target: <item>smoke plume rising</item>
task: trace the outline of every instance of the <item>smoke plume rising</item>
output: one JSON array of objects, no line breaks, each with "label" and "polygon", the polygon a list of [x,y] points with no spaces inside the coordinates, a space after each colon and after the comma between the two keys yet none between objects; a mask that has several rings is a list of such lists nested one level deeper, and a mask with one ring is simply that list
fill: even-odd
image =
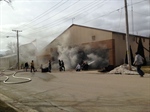
[{"label": "smoke plume rising", "polygon": [[[85,61],[89,64],[89,68],[92,69],[97,69],[102,67],[106,67],[108,64],[108,49],[100,48],[96,49],[95,47],[95,49],[90,47],[91,46],[80,48],[82,47],[75,46],[77,47],[66,47],[58,46],[58,47],[57,51],[59,55],[58,56],[58,60],[63,60],[65,64],[66,70],[69,69],[74,69],[78,63],[84,62]],[[56,65],[55,66],[56,68]]]}]

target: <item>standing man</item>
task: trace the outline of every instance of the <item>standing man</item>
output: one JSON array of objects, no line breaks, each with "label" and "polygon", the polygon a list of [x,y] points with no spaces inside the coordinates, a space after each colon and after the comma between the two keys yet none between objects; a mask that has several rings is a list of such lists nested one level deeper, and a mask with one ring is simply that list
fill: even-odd
[{"label": "standing man", "polygon": [[65,70],[64,61],[62,59],[61,64],[62,70],[66,71]]},{"label": "standing man", "polygon": [[144,73],[141,69],[142,64],[143,64],[144,59],[138,52],[134,53],[136,54],[135,57],[133,64],[136,65],[137,69],[137,71],[142,78],[144,75]]},{"label": "standing man", "polygon": [[81,65],[78,63],[76,67],[76,71],[80,71],[81,69]]},{"label": "standing man", "polygon": [[51,72],[51,60],[49,60],[48,71]]},{"label": "standing man", "polygon": [[62,65],[60,60],[58,60],[59,62],[59,70],[62,71]]},{"label": "standing man", "polygon": [[35,72],[34,67],[34,61],[32,59],[31,66],[31,73],[33,69],[33,72]]},{"label": "standing man", "polygon": [[25,69],[27,73],[27,69],[29,68],[28,62],[25,63]]}]

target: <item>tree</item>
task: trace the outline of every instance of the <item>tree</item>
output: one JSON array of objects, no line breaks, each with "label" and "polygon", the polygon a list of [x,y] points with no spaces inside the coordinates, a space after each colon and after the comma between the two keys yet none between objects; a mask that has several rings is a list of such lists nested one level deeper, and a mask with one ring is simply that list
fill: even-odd
[{"label": "tree", "polygon": [[9,49],[9,53],[12,54],[17,53],[17,47],[15,42],[10,42],[9,44],[8,42],[7,48]]},{"label": "tree", "polygon": [[11,4],[12,2],[12,0],[0,0],[0,3],[2,1],[6,2],[13,8]]},{"label": "tree", "polygon": [[0,0],[0,2],[3,1],[7,2],[9,4],[13,1],[11,0]]},{"label": "tree", "polygon": [[146,65],[147,64],[144,52],[144,49],[141,38],[139,38],[139,41],[137,51],[144,59],[144,61],[143,65]]}]

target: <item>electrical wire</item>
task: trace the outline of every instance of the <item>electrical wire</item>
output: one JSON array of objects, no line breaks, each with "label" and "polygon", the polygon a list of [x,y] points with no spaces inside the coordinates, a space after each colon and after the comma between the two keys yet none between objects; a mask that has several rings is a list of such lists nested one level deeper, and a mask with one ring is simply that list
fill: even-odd
[{"label": "electrical wire", "polygon": [[120,30],[120,26],[122,17],[122,10],[121,8],[120,18],[118,28],[118,32]]},{"label": "electrical wire", "polygon": [[[54,15],[49,17],[48,18],[43,20],[39,22],[32,26],[35,26],[50,19],[53,17],[57,16],[56,15],[61,13],[65,10],[69,8],[79,2],[81,0],[78,0],[78,1],[74,3],[68,7],[60,11]],[[27,29],[22,29],[25,30]]]},{"label": "electrical wire", "polygon": [[[89,3],[89,4],[87,5],[88,8],[86,10],[82,10],[85,9],[85,7],[83,7],[77,10],[74,13],[70,13],[68,15],[65,16],[70,16],[70,17],[73,16],[73,14],[75,15],[75,14],[80,14],[86,11],[94,9],[95,7],[98,6],[99,4],[102,4],[103,5],[102,3],[107,1],[105,0],[100,3],[95,5],[95,2],[94,5],[93,5]],[[52,22],[51,23],[44,26],[39,27],[37,29],[41,29],[42,28],[42,29],[45,29],[45,28],[50,27],[51,24],[51,27],[59,25],[59,24],[64,24],[65,22],[64,21],[62,22],[62,19],[59,19],[55,21],[52,23]],[[66,20],[66,23],[70,18],[68,17],[68,19]],[[92,7],[88,7],[88,5],[92,6]],[[34,32],[35,32],[35,29],[34,29]],[[81,13],[80,11],[82,11]],[[76,16],[74,16],[75,18]],[[80,13],[79,12],[80,12]]]},{"label": "electrical wire", "polygon": [[45,11],[41,14],[36,17],[26,24],[22,26],[19,27],[24,27],[28,26],[32,23],[36,21],[50,13],[54,10],[68,2],[69,0],[66,1],[61,4],[61,2],[64,0],[61,0],[61,1],[52,7]]},{"label": "electrical wire", "polygon": [[[122,7],[118,9],[110,12],[106,14],[102,15],[97,18],[103,17],[106,16],[107,16],[119,10],[121,10],[125,7]],[[92,21],[96,19],[98,19],[96,18],[93,19],[85,22],[83,23],[86,23]],[[131,5],[142,3],[141,2],[142,2],[144,1],[140,1],[140,2],[137,2]],[[122,11],[121,12],[122,14]]]},{"label": "electrical wire", "polygon": [[[51,23],[44,26],[40,26],[40,27],[38,27],[39,29],[42,28],[43,29],[43,28],[46,28],[47,29],[48,27],[50,27],[51,24],[51,27],[52,27],[52,24],[54,26],[58,24],[58,21],[54,21],[53,23]],[[89,20],[83,23],[86,23],[100,18],[100,17],[103,17],[106,16],[114,12],[114,11],[110,12],[106,14],[102,15],[100,17],[97,18],[95,18],[91,20]],[[137,2],[132,4],[128,4],[128,7],[129,5],[135,5],[135,4],[139,4],[140,3],[148,0],[140,1],[140,2]],[[60,20],[60,23],[59,24],[60,24],[63,22],[61,19],[59,19]],[[36,30],[34,29],[34,33]],[[72,14],[74,14],[72,13]],[[84,7],[83,7],[84,8]],[[42,16],[41,16],[42,17]],[[49,26],[48,25],[49,25]]]}]

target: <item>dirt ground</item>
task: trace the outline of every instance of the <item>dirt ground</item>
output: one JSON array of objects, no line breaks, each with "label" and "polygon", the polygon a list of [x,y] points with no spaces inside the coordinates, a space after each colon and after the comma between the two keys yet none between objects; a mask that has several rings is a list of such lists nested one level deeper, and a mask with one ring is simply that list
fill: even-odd
[{"label": "dirt ground", "polygon": [[143,66],[142,69],[145,73],[149,73],[150,75],[150,66]]},{"label": "dirt ground", "polygon": [[0,112],[18,112],[16,110],[9,106],[4,102],[0,100]]},{"label": "dirt ground", "polygon": [[[139,75],[125,75],[115,74],[101,73],[97,71],[83,71],[79,72],[73,71],[68,71],[62,72],[56,71],[52,71],[52,73],[42,73],[38,72],[34,73],[26,72],[18,73],[16,77],[28,77],[33,80],[27,83],[13,84],[4,84],[2,81],[6,78],[3,76],[1,76],[0,81],[0,92],[1,96],[0,99],[10,105],[16,108],[20,112],[150,112],[150,74],[146,74],[142,79]],[[15,79],[9,75],[10,79],[8,81],[19,81],[22,79]]]}]

